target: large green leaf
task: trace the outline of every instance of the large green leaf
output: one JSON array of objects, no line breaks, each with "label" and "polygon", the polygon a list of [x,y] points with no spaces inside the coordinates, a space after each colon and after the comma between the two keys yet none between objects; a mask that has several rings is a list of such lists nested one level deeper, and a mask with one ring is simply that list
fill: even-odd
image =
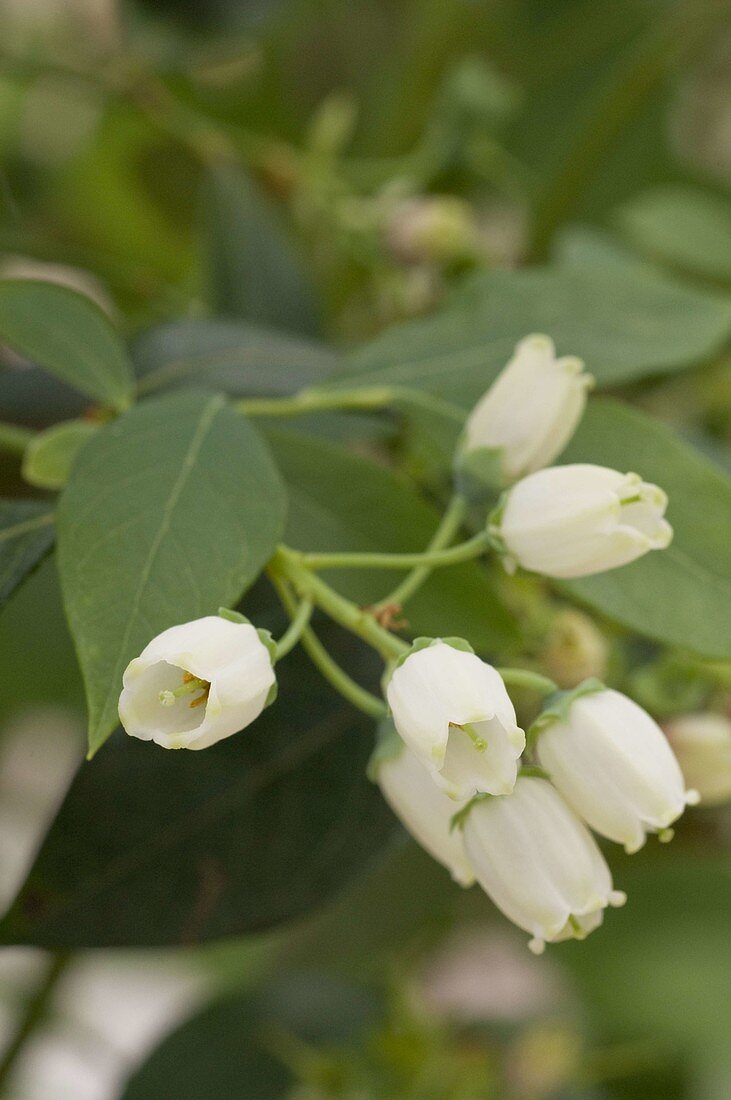
[{"label": "large green leaf", "polygon": [[731,203],[699,189],[680,185],[669,185],[644,192],[619,209],[616,219],[620,227],[637,247],[651,257],[688,273],[731,284]]},{"label": "large green leaf", "polygon": [[82,294],[63,286],[37,280],[0,280],[0,339],[62,380],[98,401],[122,410],[130,404],[133,390],[132,372],[124,347],[108,318],[96,304]]},{"label": "large green leaf", "polygon": [[214,612],[222,604],[232,605],[264,566],[282,532],[286,500],[276,467],[256,431],[220,397],[193,390],[142,404],[97,434],[81,451],[58,509],[59,562],[65,603],[85,681],[89,710],[90,751],[96,751],[117,723],[117,701],[124,667],[155,634],[171,625]]},{"label": "large green leaf", "polygon": [[241,168],[223,165],[211,173],[205,195],[205,209],[208,232],[212,289],[217,312],[285,331],[316,336],[320,328],[310,283],[275,210]]},{"label": "large green leaf", "polygon": [[4,604],[16,588],[45,555],[50,548],[54,537],[52,511],[46,502],[15,500],[0,500],[0,607]]},{"label": "large green leaf", "polygon": [[195,320],[163,325],[151,330],[138,339],[132,349],[142,391],[193,383],[210,386],[236,396],[283,394],[320,381],[334,370],[339,362],[338,356],[326,345],[242,321],[224,320]]},{"label": "large green leaf", "polygon": [[[414,552],[425,548],[435,531],[440,517],[410,486],[387,469],[338,446],[292,433],[279,432],[270,436],[276,458],[290,489],[290,508],[286,539],[297,548],[313,551],[344,550]],[[430,635],[465,635],[476,648],[494,653],[510,649],[516,642],[516,627],[486,571],[473,562],[435,571],[423,589],[410,600],[404,612],[412,633]],[[375,602],[395,586],[405,574],[401,572],[340,570],[330,576],[337,589],[363,605]]]},{"label": "large green leaf", "polygon": [[731,302],[670,280],[637,261],[616,253],[608,264],[603,253],[594,260],[585,252],[566,253],[559,264],[513,271],[488,271],[469,278],[441,310],[429,318],[398,324],[352,355],[346,372],[338,377],[337,385],[390,384],[421,388],[467,406],[477,400],[507,361],[517,340],[534,331],[552,335],[560,354],[580,355],[600,385],[610,385],[703,363],[720,350],[731,334]]},{"label": "large green leaf", "polygon": [[652,552],[631,565],[566,584],[566,588],[583,601],[634,630],[671,645],[719,658],[731,658],[731,482],[723,473],[665,427],[637,410],[608,400],[591,400],[582,424],[562,458],[562,462],[590,462],[635,472],[663,487],[669,496],[668,516],[676,534],[668,549]]},{"label": "large green leaf", "polygon": [[283,1059],[277,1057],[266,1037],[285,1034],[303,1042],[322,1047],[354,1040],[377,1020],[378,1000],[370,991],[321,974],[303,973],[278,976],[272,984],[257,992],[227,996],[199,1012],[168,1036],[130,1080],[121,1100],[159,1100],[164,1096],[175,1096],[177,1100],[221,1100],[237,1097],[248,1100],[269,1100],[289,1096],[296,1077]]},{"label": "large green leaf", "polygon": [[[322,679],[302,650],[297,650],[278,666],[279,696],[251,728],[202,752],[166,751],[118,732],[95,760],[82,765],[15,904],[0,926],[0,941],[58,947],[189,944],[266,929],[314,908],[361,870],[393,833],[393,816],[364,773],[372,745],[373,721],[351,708]],[[372,683],[376,671],[371,655],[350,637],[321,626],[318,632],[355,674]]]}]

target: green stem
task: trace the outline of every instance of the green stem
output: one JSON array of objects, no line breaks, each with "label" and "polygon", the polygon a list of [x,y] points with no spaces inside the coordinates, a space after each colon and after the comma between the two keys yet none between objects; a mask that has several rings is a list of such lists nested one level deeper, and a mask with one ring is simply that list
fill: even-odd
[{"label": "green stem", "polygon": [[302,555],[302,562],[310,569],[317,570],[341,568],[378,569],[396,570],[424,566],[429,570],[439,567],[456,564],[474,559],[484,553],[489,545],[489,534],[485,531],[456,546],[442,550],[399,554],[361,552],[349,553],[308,553]]},{"label": "green stem", "polygon": [[[467,500],[459,494],[455,494],[450,501],[437,529],[427,548],[427,553],[434,553],[440,551],[449,545],[459,530],[464,520],[467,509]],[[376,610],[395,605],[403,606],[407,601],[428,579],[432,571],[431,565],[422,564],[418,566],[387,596],[376,605]]]},{"label": "green stem", "polygon": [[311,599],[335,621],[367,642],[387,661],[400,656],[409,649],[409,645],[379,625],[371,613],[361,608],[338,593],[308,568],[303,555],[284,546],[280,546],[270,564],[270,573],[286,578],[302,599]]},{"label": "green stem", "polygon": [[549,678],[540,674],[526,669],[510,668],[498,668],[497,670],[504,681],[508,685],[528,688],[546,696],[558,691],[558,685]]},{"label": "green stem", "polygon": [[24,1011],[13,1035],[0,1060],[0,1094],[4,1093],[15,1066],[25,1047],[28,1040],[47,1014],[53,993],[70,960],[70,954],[58,953],[51,958],[39,983],[27,1002]]},{"label": "green stem", "polygon": [[[327,681],[347,700],[358,709],[370,716],[379,719],[385,716],[387,709],[383,701],[360,686],[335,662],[309,626],[305,626],[302,631],[301,638],[302,645],[312,661]],[[287,585],[275,572],[271,570],[270,577],[285,607],[291,615],[296,616],[297,602],[291,594]]]},{"label": "green stem", "polygon": [[0,449],[22,456],[27,446],[36,435],[37,433],[30,429],[15,425],[6,423],[0,423]]},{"label": "green stem", "polygon": [[433,395],[404,387],[392,386],[366,387],[350,389],[336,389],[326,390],[306,389],[288,397],[256,398],[245,398],[234,402],[234,408],[248,416],[281,417],[295,417],[315,411],[338,410],[377,410],[405,405],[419,408],[438,414],[460,426],[464,423],[465,410],[460,407]]},{"label": "green stem", "polygon": [[349,409],[363,410],[384,408],[393,402],[393,390],[383,387],[323,392],[306,389],[290,397],[274,398],[248,398],[237,401],[234,407],[239,411],[250,416],[295,417],[314,411]]},{"label": "green stem", "polygon": [[275,659],[278,660],[285,656],[295,647],[309,623],[314,609],[314,602],[310,599],[303,599],[296,608],[289,627],[277,643]]}]

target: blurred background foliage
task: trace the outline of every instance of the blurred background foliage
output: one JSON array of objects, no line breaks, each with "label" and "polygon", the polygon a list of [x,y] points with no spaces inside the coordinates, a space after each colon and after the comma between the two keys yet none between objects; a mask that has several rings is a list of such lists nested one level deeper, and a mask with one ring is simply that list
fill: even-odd
[{"label": "blurred background foliage", "polygon": [[[434,339],[428,319],[369,342],[388,326],[450,307],[465,277],[475,272],[488,310],[485,333],[505,337],[490,353],[489,370],[501,365],[514,338],[536,327],[555,334],[561,352],[581,352],[612,393],[657,415],[719,466],[731,471],[731,384],[726,353],[731,279],[731,9],[719,0],[59,0],[0,0],[0,274],[47,277],[76,286],[99,302],[131,341],[141,387],[198,379],[235,393],[287,393],[347,363],[362,375],[400,369],[395,340],[425,347]],[[235,912],[200,936],[182,923],[174,935],[192,945],[141,957],[130,950],[53,957],[13,948],[3,962],[0,1025],[10,1045],[23,1012],[42,1024],[7,1076],[17,1100],[222,1100],[259,1097],[446,1100],[723,1100],[731,1094],[728,811],[691,811],[672,847],[612,860],[615,877],[632,901],[585,944],[559,945],[537,961],[477,892],[463,893],[404,837],[360,776],[364,764],[338,742],[311,776],[298,814],[332,828],[334,794],[353,789],[340,824],[344,866],[335,882],[303,879],[277,918],[281,881],[232,895]],[[512,584],[465,568],[456,582],[414,603],[413,623],[436,633],[443,618],[486,650],[538,662],[564,684],[606,673],[661,718],[704,707],[730,708],[731,664],[698,658],[588,617],[529,577]],[[9,902],[79,761],[82,691],[50,559],[9,602],[0,619],[1,889]],[[394,549],[420,548],[436,518],[424,502],[400,495],[405,469],[438,500],[454,430],[425,413],[405,428],[362,418],[317,417],[271,439],[287,477],[316,499],[318,524],[304,511],[289,520],[298,545],[369,547],[370,529],[352,496],[360,475],[312,451],[343,443],[381,463],[370,468]],[[98,859],[145,840],[144,802],[169,788],[171,805],[219,786],[250,749],[231,743],[202,762],[155,761],[113,741],[78,777],[34,872],[45,888],[66,889]],[[73,903],[62,934],[28,893],[14,939],[51,945],[137,944],[118,895]],[[85,399],[5,353],[0,376],[0,419],[41,427],[84,412]],[[274,832],[268,865],[277,865],[276,833],[293,802],[285,773],[265,795],[243,791],[215,825],[230,856]],[[194,857],[181,843],[161,877],[129,880],[128,899],[149,898],[151,944],[166,944],[178,916],[170,898]],[[436,389],[466,405],[485,384],[479,356],[472,376],[448,363]],[[13,496],[22,485],[17,468],[4,467],[1,495]],[[468,303],[449,337],[456,348],[474,319]],[[311,721],[324,704],[302,670]],[[367,578],[348,577],[354,598],[373,599]],[[196,947],[240,927],[243,910],[250,935]],[[322,487],[317,471],[327,462],[342,475]],[[488,624],[475,612],[484,597],[496,609]],[[144,1028],[134,1023],[147,999],[155,1006]],[[264,614],[271,594],[256,590]]]}]

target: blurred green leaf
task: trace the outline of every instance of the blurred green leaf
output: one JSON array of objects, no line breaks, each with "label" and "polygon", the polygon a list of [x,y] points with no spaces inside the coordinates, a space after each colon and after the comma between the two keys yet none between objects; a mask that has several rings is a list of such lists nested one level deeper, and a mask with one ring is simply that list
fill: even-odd
[{"label": "blurred green leaf", "polygon": [[90,397],[119,409],[127,407],[132,399],[133,381],[130,365],[122,343],[105,313],[93,302],[78,292],[54,283],[21,279],[0,281],[0,338],[17,351]]},{"label": "blurred green leaf", "polygon": [[472,276],[455,292],[442,309],[429,318],[399,324],[351,355],[347,370],[337,377],[337,385],[391,384],[418,387],[468,407],[479,398],[509,358],[517,341],[531,332],[545,332],[554,339],[559,353],[581,356],[600,385],[611,385],[701,364],[721,350],[731,334],[731,302],[671,280],[638,261],[615,251],[610,264],[586,251],[566,254],[558,264],[513,271],[489,271]]},{"label": "blurred green leaf", "polygon": [[731,284],[731,202],[698,189],[681,185],[669,185],[644,192],[620,208],[616,215],[616,222],[632,243],[650,257],[687,273]]},{"label": "blurred green leaf", "polygon": [[267,1100],[288,1095],[295,1078],[284,1059],[275,1055],[279,1047],[288,1059],[300,1043],[323,1045],[355,1039],[375,1022],[378,1007],[376,999],[367,990],[324,975],[302,973],[280,977],[259,993],[227,997],[204,1008],[166,1038],[129,1082],[121,1100],[157,1100],[164,1095],[173,1095],[179,1100],[222,1100],[239,1096],[248,1100]]},{"label": "blurred green leaf", "polygon": [[325,345],[245,322],[222,320],[196,320],[167,324],[151,330],[138,339],[133,348],[133,357],[143,390],[173,387],[191,382],[212,387],[236,396],[286,394],[321,380],[334,371],[339,363],[339,356]]},{"label": "blurred green leaf", "polygon": [[85,681],[89,710],[89,744],[94,753],[117,724],[117,703],[123,669],[155,634],[174,624],[215,612],[220,605],[233,606],[271,555],[284,527],[285,497],[277,470],[256,431],[218,397],[196,391],[189,392],[142,404],[98,433],[83,449],[58,507],[59,564],[66,609]]},{"label": "blurred green leaf", "polygon": [[320,328],[312,289],[301,264],[273,207],[258,191],[243,169],[227,165],[211,173],[204,198],[214,302],[218,312],[272,328],[308,336],[318,335]]},{"label": "blurred green leaf", "polygon": [[560,461],[565,462],[589,462],[641,474],[644,479],[658,484],[669,494],[668,516],[676,532],[669,548],[652,552],[630,565],[595,576],[567,582],[563,587],[582,601],[632,629],[670,645],[712,657],[731,658],[731,578],[729,548],[731,537],[731,484],[721,471],[679,439],[671,430],[638,411],[607,399],[591,400],[581,426]]},{"label": "blurred green leaf", "polygon": [[4,604],[17,587],[46,554],[53,543],[54,536],[52,508],[43,501],[0,500],[0,607]]},{"label": "blurred green leaf", "polygon": [[22,464],[22,476],[30,484],[40,488],[53,490],[62,488],[68,480],[73,465],[82,447],[99,430],[99,425],[87,420],[74,420],[61,423],[45,430],[34,437],[25,449]]},{"label": "blurred green leaf", "polygon": [[[423,501],[411,485],[387,469],[334,444],[279,431],[270,436],[275,456],[290,490],[290,508],[286,539],[298,548],[311,551],[362,550],[412,552],[425,548],[435,531],[440,518],[437,512]],[[409,601],[404,613],[412,633],[437,636],[454,634],[468,636],[476,649],[502,653],[517,644],[517,626],[500,598],[486,570],[471,562],[456,567],[435,571],[422,590]],[[385,596],[404,577],[404,572],[340,570],[329,574],[333,584],[347,596],[365,606]]]},{"label": "blurred green leaf", "polygon": [[[59,947],[190,944],[267,929],[314,908],[359,873],[393,834],[393,818],[377,790],[364,776],[372,746],[372,721],[342,702],[298,648],[277,668],[280,695],[251,728],[202,752],[167,751],[118,733],[92,762],[83,764],[11,911],[0,924],[0,941]],[[374,680],[373,657],[350,637],[325,625],[317,630],[361,678]]]}]

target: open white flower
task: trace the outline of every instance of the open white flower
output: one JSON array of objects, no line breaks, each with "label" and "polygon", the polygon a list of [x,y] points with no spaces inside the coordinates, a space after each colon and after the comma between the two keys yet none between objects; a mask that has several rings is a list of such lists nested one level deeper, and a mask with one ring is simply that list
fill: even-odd
[{"label": "open white flower", "polygon": [[218,616],[208,616],[166,630],[152,640],[125,671],[119,705],[120,720],[128,734],[144,740],[152,740],[165,748],[203,749],[239,731],[255,720],[265,707],[275,682],[270,652],[253,626],[245,622],[233,622]]},{"label": "open white flower", "polygon": [[686,803],[697,801],[697,791],[687,791],[679,765],[662,730],[645,711],[625,695],[609,688],[575,697],[566,708],[565,716],[542,725],[537,735],[536,751],[539,762],[568,803],[597,833],[622,844],[630,854],[643,846],[648,832],[658,832],[661,839],[670,839],[672,832],[668,827],[682,814]]},{"label": "open white flower", "polygon": [[707,712],[684,715],[664,725],[665,731],[681,768],[686,783],[699,792],[701,803],[707,805],[717,805],[731,800],[731,721],[723,715]]},{"label": "open white flower", "polygon": [[548,465],[564,448],[573,434],[584,411],[588,391],[593,382],[592,377],[583,372],[583,361],[575,357],[556,357],[554,343],[547,335],[530,335],[519,342],[512,358],[467,418],[464,448],[466,453],[481,448],[500,450],[500,463],[504,480],[511,481]]},{"label": "open white flower", "polygon": [[479,792],[506,794],[513,788],[517,772],[517,760],[525,745],[525,733],[518,727],[514,708],[499,673],[475,655],[438,638],[420,648],[415,648],[395,670],[387,686],[387,698],[398,733],[431,772],[436,783],[453,799],[466,799]]},{"label": "open white flower", "polygon": [[400,751],[380,761],[375,770],[375,777],[387,802],[414,838],[431,856],[448,869],[455,881],[467,887],[474,881],[474,876],[465,853],[461,830],[451,828],[452,817],[460,808],[435,782],[430,772],[416,755],[403,744]]},{"label": "open white flower", "polygon": [[606,571],[629,563],[650,550],[666,548],[672,539],[672,528],[664,518],[668,497],[658,486],[644,482],[639,475],[588,464],[549,467],[529,475],[509,490],[491,530],[504,548],[506,565],[510,568],[519,565],[528,570],[558,578],[574,578]]},{"label": "open white flower", "polygon": [[507,917],[532,936],[529,947],[539,954],[547,943],[573,938],[581,939],[601,924],[606,905],[622,905],[626,899],[623,893],[613,890],[610,871],[593,837],[546,779],[521,774],[511,795],[475,801],[466,812],[463,823],[465,850],[479,883],[497,906]]}]

